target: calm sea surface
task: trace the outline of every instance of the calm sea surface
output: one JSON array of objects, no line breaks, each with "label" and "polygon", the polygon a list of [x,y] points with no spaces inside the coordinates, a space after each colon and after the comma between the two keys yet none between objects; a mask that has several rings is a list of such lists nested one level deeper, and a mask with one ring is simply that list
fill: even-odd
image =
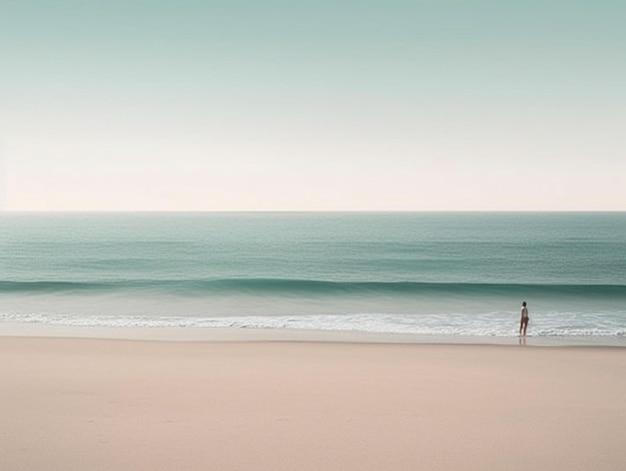
[{"label": "calm sea surface", "polygon": [[240,327],[306,329],[454,336],[516,336],[520,302],[527,300],[531,315],[530,336],[626,338],[626,213],[66,213],[62,214],[0,213],[0,323],[22,322],[71,326],[152,327]]}]

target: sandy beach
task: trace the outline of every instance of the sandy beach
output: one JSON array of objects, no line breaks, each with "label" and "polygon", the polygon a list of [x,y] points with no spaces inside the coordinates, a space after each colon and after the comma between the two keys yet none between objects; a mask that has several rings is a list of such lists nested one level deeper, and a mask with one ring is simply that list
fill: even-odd
[{"label": "sandy beach", "polygon": [[1,337],[0,342],[0,398],[1,410],[0,453],[5,470],[417,470],[626,470],[626,350],[622,348],[473,345],[444,345],[320,342],[188,342],[63,338]]}]

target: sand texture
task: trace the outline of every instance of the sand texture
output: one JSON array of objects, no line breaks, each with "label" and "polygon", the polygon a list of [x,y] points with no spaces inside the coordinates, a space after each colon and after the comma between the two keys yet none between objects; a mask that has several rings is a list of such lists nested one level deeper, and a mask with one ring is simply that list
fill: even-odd
[{"label": "sand texture", "polygon": [[626,348],[382,344],[294,342],[186,342],[0,337],[0,453],[2,470],[55,471],[82,470],[266,470],[270,471],[329,470],[616,470],[626,470]]}]

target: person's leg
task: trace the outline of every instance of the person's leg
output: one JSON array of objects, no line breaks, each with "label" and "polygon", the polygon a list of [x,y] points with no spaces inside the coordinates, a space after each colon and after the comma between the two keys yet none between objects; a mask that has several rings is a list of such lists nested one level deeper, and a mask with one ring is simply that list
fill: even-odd
[{"label": "person's leg", "polygon": [[526,317],[523,321],[523,336],[526,336],[527,328],[529,319],[527,318]]}]

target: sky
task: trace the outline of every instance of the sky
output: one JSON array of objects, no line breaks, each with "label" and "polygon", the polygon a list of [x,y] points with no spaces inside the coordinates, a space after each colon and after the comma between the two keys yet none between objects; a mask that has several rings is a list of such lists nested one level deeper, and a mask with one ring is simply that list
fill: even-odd
[{"label": "sky", "polygon": [[626,3],[622,0],[432,0],[204,1],[181,0],[0,0],[0,208],[9,211],[127,211],[388,210],[411,211],[452,210],[626,210]]}]

